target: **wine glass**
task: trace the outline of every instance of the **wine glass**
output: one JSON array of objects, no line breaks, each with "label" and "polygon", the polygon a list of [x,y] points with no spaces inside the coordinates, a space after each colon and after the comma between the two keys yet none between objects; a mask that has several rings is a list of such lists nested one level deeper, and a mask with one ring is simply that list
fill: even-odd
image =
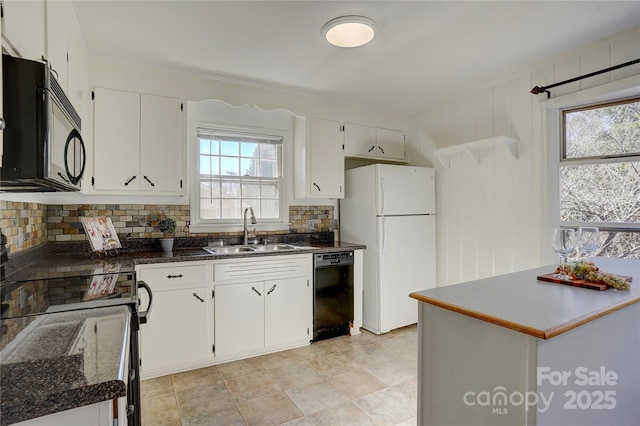
[{"label": "wine glass", "polygon": [[560,272],[559,274],[554,274],[554,277],[565,280],[569,280],[572,278],[567,274],[565,272],[565,263],[568,255],[577,250],[577,241],[574,229],[556,228],[553,234],[552,247],[559,256],[561,261]]},{"label": "wine glass", "polygon": [[587,263],[591,257],[594,256],[597,251],[601,246],[601,243],[599,229],[598,227],[578,227],[577,238],[578,246],[580,253],[585,255]]}]

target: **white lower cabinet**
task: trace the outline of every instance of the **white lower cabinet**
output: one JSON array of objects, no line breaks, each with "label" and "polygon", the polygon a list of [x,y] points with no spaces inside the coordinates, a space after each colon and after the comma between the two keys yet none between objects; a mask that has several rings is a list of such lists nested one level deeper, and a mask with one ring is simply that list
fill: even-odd
[{"label": "white lower cabinet", "polygon": [[308,321],[309,307],[305,300],[312,300],[311,285],[310,277],[299,277],[265,281],[265,318],[264,322],[265,328],[264,335],[266,347],[279,346],[306,340],[308,342],[312,336]]},{"label": "white lower cabinet", "polygon": [[313,311],[312,260],[311,255],[290,255],[248,259],[234,259],[214,264],[215,292],[214,302],[215,320],[215,358],[236,358],[309,344],[312,337]]},{"label": "white lower cabinet", "polygon": [[215,332],[216,356],[221,356],[258,350],[264,348],[264,282],[251,282],[216,286],[215,301],[215,321],[216,327]]},{"label": "white lower cabinet", "polygon": [[[139,266],[137,270],[137,279],[147,282],[152,291],[152,307],[148,322],[140,326],[141,356],[141,375],[143,379],[199,367],[207,364],[212,354],[213,319],[212,308],[211,264],[191,262],[181,262]],[[141,307],[147,306],[146,293],[140,292]]]},{"label": "white lower cabinet", "polygon": [[[313,315],[312,254],[265,256],[192,262],[177,262],[141,265],[136,266],[137,279],[149,285],[152,291],[152,306],[148,322],[140,327],[141,378],[146,379],[284,349],[308,345],[312,337]],[[140,292],[141,306],[144,310],[148,303],[146,292]]]},{"label": "white lower cabinet", "polygon": [[189,366],[207,359],[212,349],[209,343],[208,310],[209,304],[207,298],[208,290],[206,286],[193,287],[188,286],[183,288],[153,291],[153,306],[149,322],[141,327],[141,343],[142,371],[158,371],[179,366]]}]

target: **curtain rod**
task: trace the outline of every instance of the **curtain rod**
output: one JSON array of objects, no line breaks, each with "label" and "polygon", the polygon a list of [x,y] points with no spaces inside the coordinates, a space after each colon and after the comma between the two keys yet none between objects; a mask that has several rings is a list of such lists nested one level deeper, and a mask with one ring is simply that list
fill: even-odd
[{"label": "curtain rod", "polygon": [[550,94],[549,89],[562,85],[577,81],[597,75],[635,64],[640,63],[640,59],[637,59],[621,64],[597,71],[577,77],[563,81],[547,86],[536,86],[531,89],[530,93],[537,95],[541,93],[546,93],[548,98],[550,98]]}]

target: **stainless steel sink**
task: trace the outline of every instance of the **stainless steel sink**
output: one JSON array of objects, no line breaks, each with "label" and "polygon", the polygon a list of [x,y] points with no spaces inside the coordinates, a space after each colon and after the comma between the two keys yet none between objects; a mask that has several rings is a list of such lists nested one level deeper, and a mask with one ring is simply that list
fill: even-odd
[{"label": "stainless steel sink", "polygon": [[253,248],[257,251],[263,251],[267,252],[278,251],[292,251],[300,249],[298,247],[287,244],[268,244],[266,245],[257,245]]},{"label": "stainless steel sink", "polygon": [[304,249],[305,248],[283,243],[275,243],[277,244],[258,245],[244,246],[246,245],[220,246],[215,246],[203,247],[204,250],[211,254],[235,254],[259,252],[286,252]]},{"label": "stainless steel sink", "polygon": [[220,247],[203,247],[204,250],[212,254],[230,254],[247,253],[256,251],[252,247],[246,246],[222,246]]}]

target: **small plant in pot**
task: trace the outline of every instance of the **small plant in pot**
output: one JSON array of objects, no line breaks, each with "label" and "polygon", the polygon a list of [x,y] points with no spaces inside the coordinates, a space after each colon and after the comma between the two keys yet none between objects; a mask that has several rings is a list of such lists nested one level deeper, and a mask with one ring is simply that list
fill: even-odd
[{"label": "small plant in pot", "polygon": [[158,223],[158,230],[163,233],[163,238],[160,239],[161,248],[165,252],[172,252],[173,246],[173,242],[174,238],[169,236],[175,232],[176,228],[176,221],[172,218],[165,218]]}]

